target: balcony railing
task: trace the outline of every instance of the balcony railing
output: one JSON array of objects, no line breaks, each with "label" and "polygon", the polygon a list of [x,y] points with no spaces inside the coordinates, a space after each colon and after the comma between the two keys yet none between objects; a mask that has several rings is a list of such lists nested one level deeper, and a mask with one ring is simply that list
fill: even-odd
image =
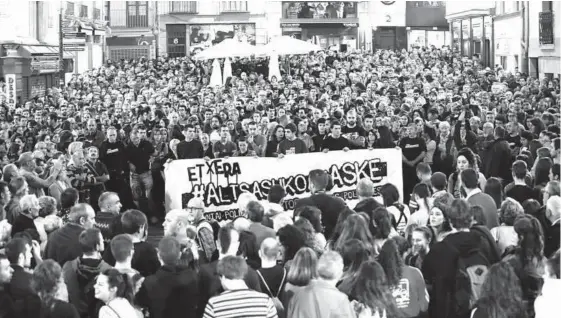
[{"label": "balcony railing", "polygon": [[221,13],[240,12],[248,12],[248,2],[246,1],[221,1],[220,4],[220,11]]},{"label": "balcony railing", "polygon": [[133,7],[129,7],[129,10],[123,9],[111,9],[110,15],[110,19],[109,24],[111,28],[144,28],[149,27],[149,21],[148,10],[144,11],[142,8],[139,13],[137,10],[133,10]]},{"label": "balcony railing", "polygon": [[197,2],[198,1],[170,1],[169,4],[169,12],[172,13],[190,13],[194,14],[198,13]]},{"label": "balcony railing", "polygon": [[287,1],[282,3],[282,15],[283,19],[336,19],[357,18],[357,2],[299,2]]},{"label": "balcony railing", "polygon": [[553,12],[549,11],[544,12],[539,12],[539,37],[540,45],[550,45],[554,44],[554,19]]}]

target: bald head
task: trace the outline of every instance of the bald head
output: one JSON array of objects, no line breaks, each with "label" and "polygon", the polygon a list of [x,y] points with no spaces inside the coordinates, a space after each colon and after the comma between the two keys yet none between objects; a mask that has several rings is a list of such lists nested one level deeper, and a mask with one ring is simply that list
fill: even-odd
[{"label": "bald head", "polygon": [[277,240],[269,237],[264,240],[261,244],[259,253],[261,258],[264,259],[272,261],[276,260],[279,252],[280,248],[279,244]]},{"label": "bald head", "polygon": [[374,186],[373,182],[369,179],[368,178],[364,178],[360,180],[359,180],[356,191],[358,196],[364,198],[368,198],[373,197],[374,193]]},{"label": "bald head", "polygon": [[170,210],[166,215],[164,223],[163,222],[164,234],[166,236],[171,236],[175,237],[180,236],[186,236],[186,229],[190,223],[190,219],[189,214],[187,211],[179,209]]}]

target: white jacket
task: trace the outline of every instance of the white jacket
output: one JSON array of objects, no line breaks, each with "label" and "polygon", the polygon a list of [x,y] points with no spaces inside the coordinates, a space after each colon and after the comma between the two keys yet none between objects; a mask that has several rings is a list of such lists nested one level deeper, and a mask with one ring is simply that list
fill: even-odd
[{"label": "white jacket", "polygon": [[142,313],[133,307],[129,302],[129,301],[123,298],[115,298],[108,303],[100,309],[99,314],[99,318],[141,318],[143,317]]}]

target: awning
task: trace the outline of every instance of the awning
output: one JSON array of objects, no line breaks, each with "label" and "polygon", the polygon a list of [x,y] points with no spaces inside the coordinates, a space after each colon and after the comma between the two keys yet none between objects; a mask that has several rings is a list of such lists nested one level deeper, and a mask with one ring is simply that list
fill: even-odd
[{"label": "awning", "polygon": [[[21,55],[28,58],[39,57],[53,56],[58,57],[59,52],[59,48],[55,46],[37,45],[24,45],[19,48],[23,51]],[[72,59],[74,58],[73,54],[67,51],[63,51],[63,59]]]}]

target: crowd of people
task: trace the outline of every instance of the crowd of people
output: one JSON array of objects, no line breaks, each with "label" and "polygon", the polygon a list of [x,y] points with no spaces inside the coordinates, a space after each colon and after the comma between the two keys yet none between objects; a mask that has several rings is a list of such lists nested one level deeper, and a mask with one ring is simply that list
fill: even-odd
[{"label": "crowd of people", "polygon": [[[0,153],[2,176],[0,187],[0,318],[22,317],[77,318],[269,317],[508,318],[552,317],[561,286],[559,249],[561,208],[559,150],[560,144],[559,79],[535,79],[526,74],[481,66],[477,58],[466,58],[445,48],[432,47],[398,51],[344,52],[325,51],[281,58],[281,78],[269,78],[265,59],[234,59],[233,74],[222,87],[209,87],[210,64],[185,58],[168,58],[109,61],[103,66],[73,77],[63,88],[48,88],[46,94],[12,106],[0,93]],[[165,165],[172,160],[224,158],[242,156],[281,157],[314,152],[347,151],[358,149],[387,149],[399,147],[402,151],[403,189],[396,188],[392,179],[379,188],[369,179],[361,179],[355,187],[359,202],[351,205],[332,194],[331,176],[324,170],[309,171],[310,196],[298,200],[293,211],[284,206],[284,187],[273,184],[264,201],[244,192],[238,199],[239,218],[221,223],[205,218],[205,203],[199,197],[188,200],[186,209],[165,211]],[[149,227],[163,224],[164,236],[155,245],[147,241]]]}]

